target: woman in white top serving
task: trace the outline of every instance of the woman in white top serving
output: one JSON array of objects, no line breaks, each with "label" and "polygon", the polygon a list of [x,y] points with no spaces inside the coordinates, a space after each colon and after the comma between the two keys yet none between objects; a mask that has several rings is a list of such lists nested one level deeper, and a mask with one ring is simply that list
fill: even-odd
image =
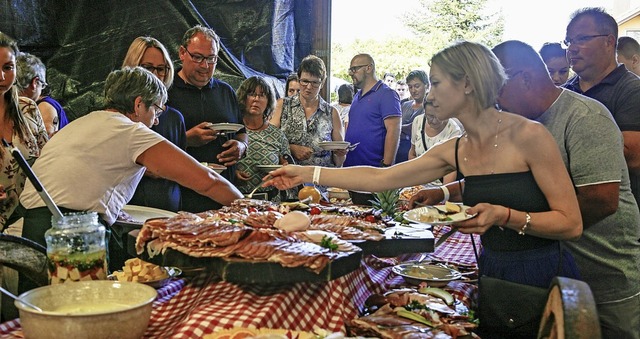
[{"label": "woman in white top serving", "polygon": [[[234,200],[242,197],[241,193],[223,177],[204,166],[154,131],[149,128],[158,122],[158,116],[165,111],[164,104],[167,98],[166,88],[158,78],[142,67],[126,68],[110,73],[105,82],[105,93],[106,109],[92,112],[74,121],[59,132],[43,149],[40,157],[33,166],[33,170],[58,206],[64,211],[97,211],[102,222],[108,226],[112,225],[121,209],[131,198],[145,170],[157,176],[171,180],[190,188],[224,205],[228,205]],[[23,236],[44,245],[44,234],[51,224],[51,214],[31,183],[27,183],[20,200],[26,209]]]}]

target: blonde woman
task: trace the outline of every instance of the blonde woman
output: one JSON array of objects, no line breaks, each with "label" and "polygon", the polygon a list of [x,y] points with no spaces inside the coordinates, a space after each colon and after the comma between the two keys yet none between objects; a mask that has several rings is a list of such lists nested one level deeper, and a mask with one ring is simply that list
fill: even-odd
[{"label": "blonde woman", "polygon": [[309,182],[349,189],[375,192],[427,183],[454,171],[464,178],[462,200],[469,208],[467,213],[476,217],[454,224],[459,232],[481,234],[483,247],[479,262],[480,274],[523,284],[547,288],[555,275],[579,278],[573,256],[560,245],[560,240],[578,239],[582,231],[582,221],[574,189],[554,139],[544,126],[517,115],[496,110],[495,105],[500,90],[507,79],[504,70],[493,53],[483,45],[470,42],[458,42],[436,54],[431,60],[430,76],[431,88],[426,100],[432,101],[437,119],[458,118],[466,128],[465,135],[434,146],[420,157],[388,168],[377,168],[365,166],[336,169],[319,167],[286,166],[269,173],[274,177],[265,183],[282,189]]},{"label": "blonde woman", "polygon": [[[167,89],[173,84],[174,72],[174,67],[167,50],[157,39],[150,37],[137,37],[131,44],[125,57],[122,66],[134,67],[139,66],[148,70],[161,80]],[[147,174],[139,184],[133,197],[129,203],[135,205],[141,205],[173,211],[181,210],[181,195],[180,186],[175,182],[151,176]],[[160,115],[158,124],[151,128],[184,151],[187,143],[184,119],[181,113],[175,109],[167,106],[165,111]]]}]

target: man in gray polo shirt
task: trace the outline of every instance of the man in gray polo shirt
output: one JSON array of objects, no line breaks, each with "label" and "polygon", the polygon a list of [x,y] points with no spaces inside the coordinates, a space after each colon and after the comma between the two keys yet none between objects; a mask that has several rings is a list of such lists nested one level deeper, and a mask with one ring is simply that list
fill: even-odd
[{"label": "man in gray polo shirt", "polygon": [[582,237],[578,241],[565,243],[571,250],[579,266],[581,275],[591,288],[597,304],[603,338],[640,338],[640,241],[640,212],[630,189],[627,169],[622,149],[622,137],[610,113],[601,103],[581,95],[556,87],[553,83],[542,60],[535,50],[528,45],[518,41],[506,41],[493,48],[510,78],[505,85],[499,99],[500,106],[506,110],[540,122],[548,128],[558,143],[561,154],[574,183],[583,218],[584,229]]}]

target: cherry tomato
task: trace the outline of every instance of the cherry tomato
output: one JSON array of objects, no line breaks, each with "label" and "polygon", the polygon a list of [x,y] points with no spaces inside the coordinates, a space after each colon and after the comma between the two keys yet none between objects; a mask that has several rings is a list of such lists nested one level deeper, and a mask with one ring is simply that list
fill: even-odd
[{"label": "cherry tomato", "polygon": [[322,213],[320,212],[322,212],[320,208],[316,207],[311,207],[309,212],[311,216],[312,215],[318,215]]},{"label": "cherry tomato", "polygon": [[365,221],[374,223],[378,221],[377,220],[375,216],[373,215],[369,215],[365,216]]}]

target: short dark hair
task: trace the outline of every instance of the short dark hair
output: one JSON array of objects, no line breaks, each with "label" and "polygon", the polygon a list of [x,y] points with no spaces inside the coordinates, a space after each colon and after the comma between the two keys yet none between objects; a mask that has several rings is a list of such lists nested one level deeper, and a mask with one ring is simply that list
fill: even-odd
[{"label": "short dark hair", "polygon": [[246,111],[246,100],[248,95],[255,92],[256,88],[261,88],[268,101],[263,116],[265,120],[268,120],[275,108],[276,102],[275,96],[275,92],[272,87],[263,77],[257,76],[253,76],[243,81],[237,91],[237,97],[239,105],[240,110],[243,115]]},{"label": "short dark hair", "polygon": [[622,55],[626,58],[631,58],[635,54],[640,54],[640,44],[634,38],[626,36],[618,38],[617,52]]},{"label": "short dark hair", "polygon": [[182,38],[181,45],[186,48],[191,42],[191,40],[197,33],[201,33],[206,36],[209,40],[213,41],[219,53],[220,45],[220,38],[214,30],[208,27],[205,27],[201,25],[197,25],[192,27],[186,31]]},{"label": "short dark hair", "polygon": [[539,52],[540,55],[546,64],[550,59],[559,57],[566,58],[566,50],[562,47],[560,43],[550,42],[544,43]]},{"label": "short dark hair", "polygon": [[611,15],[607,13],[605,9],[600,7],[585,7],[577,10],[571,14],[571,19],[567,27],[569,27],[577,20],[585,16],[593,18],[596,24],[597,28],[599,34],[609,34],[614,36],[617,41],[618,35],[618,25],[615,19]]},{"label": "short dark hair", "polygon": [[342,84],[338,89],[338,102],[341,103],[347,104],[351,104],[353,100],[354,90],[354,88],[352,84]]},{"label": "short dark hair", "polygon": [[322,82],[325,79],[327,74],[325,65],[323,60],[318,57],[314,55],[307,55],[301,62],[297,74],[300,79],[302,72],[306,72],[321,79]]},{"label": "short dark hair", "polygon": [[417,79],[419,80],[429,87],[429,80],[426,72],[422,70],[413,70],[407,75],[406,80],[407,84],[410,80]]}]

